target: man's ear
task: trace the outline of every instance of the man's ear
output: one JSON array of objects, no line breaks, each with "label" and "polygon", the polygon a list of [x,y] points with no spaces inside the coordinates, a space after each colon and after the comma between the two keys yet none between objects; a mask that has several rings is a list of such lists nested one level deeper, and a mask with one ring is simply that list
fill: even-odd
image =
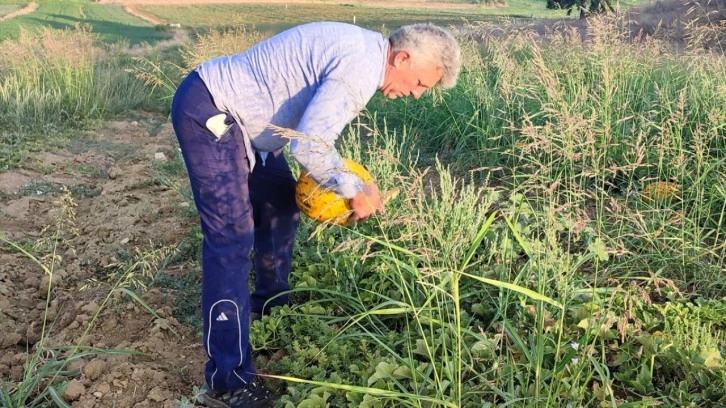
[{"label": "man's ear", "polygon": [[393,56],[393,65],[397,68],[399,68],[402,63],[407,62],[411,62],[409,61],[411,57],[409,52],[404,50],[396,52],[395,52]]}]

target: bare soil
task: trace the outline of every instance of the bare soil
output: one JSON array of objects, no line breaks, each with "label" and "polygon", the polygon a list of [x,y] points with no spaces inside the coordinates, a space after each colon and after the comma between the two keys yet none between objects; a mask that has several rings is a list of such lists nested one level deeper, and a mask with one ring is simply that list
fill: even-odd
[{"label": "bare soil", "polygon": [[[136,291],[157,312],[158,318],[127,296],[113,296],[92,325],[92,319],[109,292],[107,288],[83,289],[92,279],[102,281],[120,260],[120,253],[133,253],[135,247],[144,252],[163,245],[177,246],[198,221],[189,214],[189,205],[177,190],[152,181],[152,163],[172,158],[177,152],[173,131],[165,119],[150,114],[138,120],[111,122],[88,134],[70,149],[39,154],[19,169],[0,174],[0,223],[4,237],[20,244],[37,242],[51,233],[44,228],[54,225],[58,211],[55,207],[62,186],[88,193],[75,196],[77,235],[71,235],[54,270],[45,347],[82,345],[105,349],[129,350],[144,353],[139,355],[116,355],[101,353],[72,363],[69,368],[80,371],[63,397],[76,408],[105,407],[176,407],[182,397],[192,398],[194,386],[200,386],[205,354],[194,330],[179,323],[172,314],[173,293],[156,289]],[[27,361],[40,342],[49,278],[37,263],[5,244],[0,244],[0,380],[21,381]],[[191,265],[178,263],[164,272],[180,279],[190,272]],[[30,252],[38,251],[27,244]]]}]

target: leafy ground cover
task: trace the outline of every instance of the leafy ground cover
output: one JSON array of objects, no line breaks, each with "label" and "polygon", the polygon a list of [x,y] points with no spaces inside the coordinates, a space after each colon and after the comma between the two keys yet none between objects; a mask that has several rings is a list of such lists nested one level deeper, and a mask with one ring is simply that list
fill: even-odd
[{"label": "leafy ground cover", "polygon": [[[434,92],[418,101],[376,99],[340,141],[343,154],[366,164],[384,189],[400,188],[401,193],[389,203],[387,214],[353,228],[325,227],[303,221],[292,275],[294,306],[277,309],[251,328],[258,366],[282,395],[282,407],[480,407],[484,406],[567,407],[723,406],[724,402],[726,219],[725,68],[717,6],[701,5],[709,20],[676,48],[657,37],[634,37],[628,19],[606,18],[542,34],[532,25],[478,24],[460,32],[467,56],[460,84],[449,92]],[[166,116],[169,96],[183,73],[211,53],[240,51],[260,37],[242,29],[207,33],[175,50],[134,60],[114,52],[81,30],[63,35],[42,32],[3,44],[0,96],[2,126],[0,276],[0,351],[0,400],[5,407],[90,406],[193,407],[205,355],[199,343],[199,233],[180,158]]]}]

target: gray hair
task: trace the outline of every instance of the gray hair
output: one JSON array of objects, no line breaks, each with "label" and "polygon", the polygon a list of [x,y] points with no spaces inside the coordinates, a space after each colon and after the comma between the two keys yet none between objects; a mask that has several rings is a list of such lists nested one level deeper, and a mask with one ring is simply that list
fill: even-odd
[{"label": "gray hair", "polygon": [[407,51],[422,58],[438,63],[443,72],[440,86],[446,89],[455,86],[461,66],[461,53],[459,45],[450,32],[441,27],[428,23],[403,26],[396,31],[389,37],[392,52]]}]

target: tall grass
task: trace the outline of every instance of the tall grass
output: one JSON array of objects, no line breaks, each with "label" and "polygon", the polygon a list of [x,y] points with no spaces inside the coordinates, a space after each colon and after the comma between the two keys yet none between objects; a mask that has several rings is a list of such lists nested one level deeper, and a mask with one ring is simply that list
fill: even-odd
[{"label": "tall grass", "polygon": [[242,52],[256,43],[264,39],[263,35],[256,31],[243,28],[236,28],[222,31],[213,30],[197,35],[192,42],[181,44],[178,50],[174,53],[155,53],[134,58],[134,65],[129,70],[134,76],[142,81],[149,87],[154,98],[161,105],[164,112],[169,112],[171,99],[178,85],[185,76],[203,62],[214,57]]},{"label": "tall grass", "polygon": [[148,93],[142,83],[124,71],[128,59],[118,49],[111,47],[101,47],[93,34],[81,28],[73,30],[54,30],[45,28],[37,31],[22,30],[18,40],[4,40],[0,46],[0,104],[3,108],[0,114],[0,123],[6,131],[43,131],[56,128],[80,128],[92,120],[112,117],[127,110],[140,108],[149,101]]},{"label": "tall grass", "polygon": [[[315,389],[293,385],[285,403],[290,407],[305,400],[348,401],[351,406],[636,406],[723,403],[725,395],[706,383],[723,381],[719,347],[725,346],[714,323],[701,317],[674,330],[672,320],[655,306],[688,304],[700,297],[723,296],[726,170],[724,134],[725,65],[722,57],[698,50],[683,54],[654,38],[632,40],[622,19],[607,17],[591,20],[586,34],[573,30],[550,32],[545,38],[530,27],[480,26],[479,45],[466,48],[467,65],[459,86],[447,93],[433,93],[419,101],[375,101],[369,109],[377,114],[368,135],[357,126],[342,152],[365,162],[383,186],[398,186],[405,192],[376,224],[318,234],[308,242],[312,252],[300,254],[297,292],[324,309],[299,308],[301,313],[336,326],[332,339],[316,343],[321,354],[342,356],[339,348],[355,340],[369,345],[355,371],[344,379],[367,387],[354,389],[319,380],[322,373],[308,377]],[[299,318],[281,312],[274,336],[284,339]],[[656,181],[673,187],[654,198],[647,191]],[[323,361],[317,367],[337,373],[328,379],[340,380],[341,373]],[[694,382],[709,389],[702,393],[687,389]],[[280,367],[295,372],[295,356]],[[698,346],[687,338],[708,339]],[[356,392],[369,394],[361,399],[353,396]],[[428,163],[428,172],[415,168]]]},{"label": "tall grass", "polygon": [[[500,26],[483,26],[479,38],[483,44],[482,56],[470,58],[460,86],[453,92],[418,103],[387,103],[384,108],[406,119],[405,125],[421,135],[422,145],[430,151],[443,152],[463,167],[489,170],[500,182],[526,194],[541,206],[553,202],[582,213],[572,217],[586,217],[598,232],[609,236],[607,246],[617,253],[626,247],[651,248],[659,257],[630,257],[624,260],[645,259],[655,270],[684,268],[704,259],[723,260],[722,251],[724,168],[725,137],[724,82],[726,67],[721,56],[705,53],[677,54],[652,37],[632,43],[623,20],[605,18],[591,21],[583,44],[581,32],[564,30],[542,37],[529,27],[512,27],[506,36]],[[672,182],[679,192],[657,202],[641,200],[645,186],[658,181]],[[675,271],[666,275],[688,281],[690,274]],[[439,109],[420,109],[420,105],[438,103]],[[655,238],[650,234],[661,228],[665,230]],[[669,250],[676,241],[681,248],[677,251]]]},{"label": "tall grass", "polygon": [[81,28],[73,30],[55,30],[46,28],[39,30],[21,30],[18,40],[7,40],[0,42],[0,156],[0,169],[16,168],[26,161],[26,157],[36,152],[68,145],[72,138],[69,134],[91,127],[95,121],[114,118],[133,109],[162,110],[142,82],[126,71],[132,64],[130,57],[123,52],[123,45],[105,46],[99,44],[96,35]]}]

